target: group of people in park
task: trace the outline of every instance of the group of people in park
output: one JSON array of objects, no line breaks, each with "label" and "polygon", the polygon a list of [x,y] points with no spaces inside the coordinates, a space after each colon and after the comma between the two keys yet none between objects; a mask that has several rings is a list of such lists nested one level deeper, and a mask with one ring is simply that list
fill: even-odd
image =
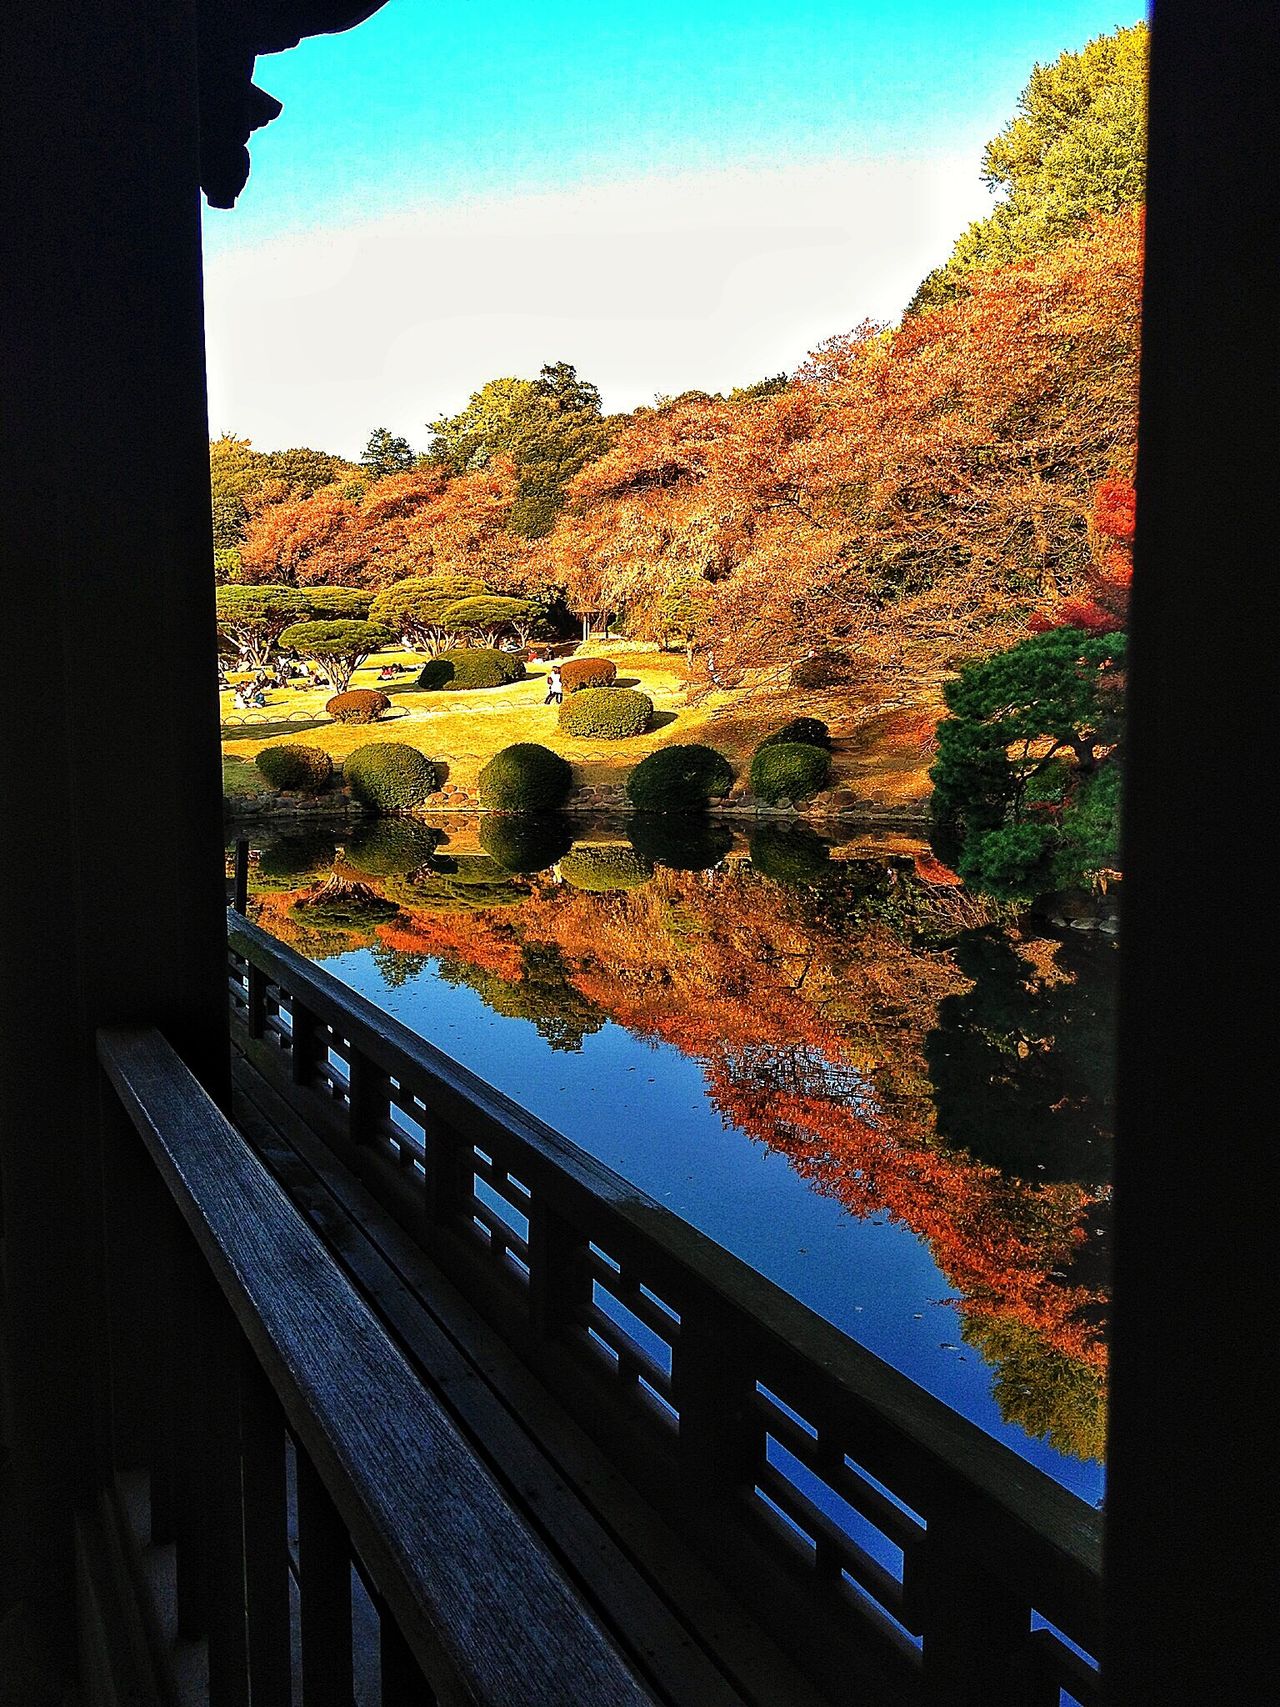
[{"label": "group of people in park", "polygon": [[[236,683],[233,687],[233,706],[237,711],[265,707],[267,692],[291,687],[296,691],[304,691],[320,684],[321,680],[314,666],[309,663],[295,660],[281,660],[277,666],[257,669],[249,681]],[[220,685],[231,686],[223,675]]]}]

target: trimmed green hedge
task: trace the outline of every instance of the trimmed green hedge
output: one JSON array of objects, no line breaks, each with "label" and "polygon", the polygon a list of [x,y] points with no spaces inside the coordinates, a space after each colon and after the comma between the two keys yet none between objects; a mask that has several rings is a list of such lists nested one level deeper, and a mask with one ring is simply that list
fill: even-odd
[{"label": "trimmed green hedge", "polygon": [[479,648],[460,648],[442,652],[427,661],[418,677],[417,688],[421,691],[460,691],[509,685],[525,677],[525,664],[520,656],[497,649]]},{"label": "trimmed green hedge", "polygon": [[572,845],[572,825],[564,815],[557,813],[536,813],[521,816],[493,814],[482,817],[478,833],[480,845],[507,872],[525,874],[546,870],[562,858]]},{"label": "trimmed green hedge", "polygon": [[830,750],[831,740],[828,727],[822,720],[810,717],[800,717],[790,721],[760,742],[757,751],[767,747],[783,744],[797,744],[810,745]]},{"label": "trimmed green hedge", "polygon": [[339,722],[346,724],[372,724],[390,707],[391,702],[387,695],[378,690],[366,689],[344,691],[332,697],[326,703],[324,709]]},{"label": "trimmed green hedge", "polygon": [[822,789],[829,779],[831,768],[830,756],[823,748],[798,743],[789,743],[763,747],[753,757],[750,773],[751,793],[766,804],[776,804],[784,799],[795,802]]},{"label": "trimmed green hedge", "polygon": [[346,758],[344,769],[345,782],[353,798],[372,812],[390,814],[406,811],[421,803],[438,786],[438,771],[436,765],[415,748],[401,742],[372,742],[358,748]]},{"label": "trimmed green hedge", "polygon": [[345,861],[358,872],[374,877],[403,875],[421,867],[428,862],[444,838],[440,829],[408,819],[377,819],[359,824],[353,829],[345,847]]},{"label": "trimmed green hedge", "polygon": [[753,868],[773,881],[790,885],[807,885],[818,881],[830,872],[830,845],[804,824],[758,824],[749,838],[749,856]]},{"label": "trimmed green hedge", "polygon": [[617,664],[608,658],[583,658],[570,658],[561,666],[561,680],[564,693],[569,694],[590,687],[606,687],[614,684],[617,677]]},{"label": "trimmed green hedge", "polygon": [[567,696],[559,709],[559,727],[571,736],[599,739],[626,739],[641,733],[647,728],[653,713],[653,704],[648,696],[632,689],[611,688],[584,688]]},{"label": "trimmed green hedge", "polygon": [[596,893],[635,888],[647,882],[653,875],[652,866],[640,857],[633,848],[612,844],[608,845],[583,845],[574,847],[559,861],[560,874],[564,881],[581,890]]},{"label": "trimmed green hedge", "polygon": [[710,819],[699,813],[686,817],[646,813],[634,817],[628,827],[628,836],[635,851],[644,863],[685,871],[704,871],[718,865],[732,846],[733,833],[728,825]]},{"label": "trimmed green hedge", "polygon": [[630,774],[627,784],[628,797],[638,810],[649,812],[689,811],[704,808],[709,800],[727,795],[736,775],[727,759],[714,749],[697,743],[669,745],[646,756]]},{"label": "trimmed green hedge", "polygon": [[538,743],[522,742],[507,746],[494,755],[478,773],[479,804],[486,810],[504,813],[532,813],[553,811],[563,806],[572,790],[572,768],[564,758]]},{"label": "trimmed green hedge", "polygon": [[286,743],[264,748],[256,755],[255,763],[262,776],[276,789],[292,791],[317,792],[326,787],[332,779],[334,768],[330,755],[321,748],[301,743]]}]

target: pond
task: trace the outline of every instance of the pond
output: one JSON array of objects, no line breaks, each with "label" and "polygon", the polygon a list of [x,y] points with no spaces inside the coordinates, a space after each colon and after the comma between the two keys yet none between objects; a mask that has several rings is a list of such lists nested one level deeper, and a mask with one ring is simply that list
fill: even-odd
[{"label": "pond", "polygon": [[251,912],[261,924],[491,1082],[1092,1505],[1103,1495],[1115,940],[1059,926],[967,893],[915,837],[882,832],[836,842],[774,821],[745,832],[716,823],[519,821],[442,816],[433,822],[375,821],[350,831],[251,832]]}]

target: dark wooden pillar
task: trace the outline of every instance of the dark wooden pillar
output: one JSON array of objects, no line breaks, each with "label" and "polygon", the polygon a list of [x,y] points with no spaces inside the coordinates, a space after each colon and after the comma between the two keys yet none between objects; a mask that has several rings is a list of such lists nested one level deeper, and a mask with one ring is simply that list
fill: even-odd
[{"label": "dark wooden pillar", "polygon": [[1238,1669],[1275,1647],[1269,1600],[1275,1412],[1273,1399],[1276,1094],[1263,950],[1273,911],[1274,838],[1258,828],[1276,793],[1274,728],[1277,433],[1278,214],[1275,115],[1280,76],[1280,15],[1272,0],[1155,0],[1153,33],[1148,228],[1126,826],[1111,1477],[1107,1530],[1109,1701],[1170,1707],[1234,1697]]},{"label": "dark wooden pillar", "polygon": [[0,729],[5,855],[0,882],[0,1100],[7,1356],[14,1388],[13,1475],[19,1489],[16,1586],[62,1616],[71,1565],[71,1510],[99,1475],[91,1370],[98,1322],[94,1027],[130,1019],[157,1023],[220,1100],[228,1085],[219,768],[198,204],[194,0],[15,0],[3,19],[4,253],[0,610],[8,638]]}]

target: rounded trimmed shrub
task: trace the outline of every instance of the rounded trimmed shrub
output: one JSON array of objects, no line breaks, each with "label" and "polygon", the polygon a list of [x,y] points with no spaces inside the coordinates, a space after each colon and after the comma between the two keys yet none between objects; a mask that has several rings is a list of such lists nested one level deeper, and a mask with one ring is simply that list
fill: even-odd
[{"label": "rounded trimmed shrub", "polygon": [[586,688],[613,686],[617,676],[617,664],[608,658],[582,658],[570,658],[561,666],[561,680],[564,694],[570,694]]},{"label": "rounded trimmed shrub", "polygon": [[830,750],[831,740],[827,724],[820,719],[809,717],[800,717],[790,721],[761,741],[757,747],[757,751],[770,746],[785,744],[797,744],[810,745]]},{"label": "rounded trimmed shrub", "polygon": [[332,757],[322,748],[300,743],[285,743],[264,748],[256,755],[255,764],[262,776],[276,789],[290,791],[317,792],[326,787],[332,779],[334,769]]},{"label": "rounded trimmed shrub", "polygon": [[261,848],[256,870],[257,887],[269,886],[274,889],[299,887],[302,882],[328,873],[332,866],[334,850],[333,834],[328,831],[313,829],[295,833],[285,833],[274,837]]},{"label": "rounded trimmed shrub", "polygon": [[567,817],[559,813],[536,813],[522,816],[491,814],[481,818],[478,834],[480,845],[505,871],[515,874],[529,874],[547,869],[561,859],[572,845],[572,827]]},{"label": "rounded trimmed shrub", "polygon": [[734,833],[725,823],[712,820],[701,814],[685,817],[645,813],[637,815],[628,826],[628,835],[635,852],[646,863],[684,871],[706,871],[719,864],[732,845]]},{"label": "rounded trimmed shrub", "polygon": [[807,885],[818,881],[830,871],[830,846],[807,825],[775,824],[759,824],[749,838],[749,856],[753,869],[776,882],[791,885]]},{"label": "rounded trimmed shrub", "polygon": [[600,739],[626,739],[641,733],[647,728],[653,713],[653,704],[648,696],[632,689],[612,688],[585,688],[567,696],[559,708],[559,727],[571,736]]},{"label": "rounded trimmed shrub", "polygon": [[572,768],[566,760],[543,745],[521,741],[501,749],[480,770],[478,780],[479,803],[484,810],[503,813],[532,813],[554,811],[563,806],[572,790]]},{"label": "rounded trimmed shrub", "polygon": [[429,659],[421,670],[416,686],[419,691],[458,691],[505,686],[523,679],[526,673],[523,660],[520,656],[497,649],[481,648],[459,648],[442,652]]},{"label": "rounded trimmed shrub", "polygon": [[324,709],[339,722],[346,724],[369,724],[375,722],[390,707],[391,701],[383,692],[370,689],[356,689],[337,694],[326,702]]},{"label": "rounded trimmed shrub", "polygon": [[404,875],[423,866],[430,859],[443,839],[443,833],[437,828],[409,819],[377,819],[356,825],[345,846],[345,862],[364,876],[380,877]]},{"label": "rounded trimmed shrub", "polygon": [[819,791],[828,781],[831,769],[830,756],[824,749],[800,743],[788,743],[763,747],[757,751],[751,763],[750,778],[751,793],[769,805],[785,800],[796,801]]},{"label": "rounded trimmed shrub", "polygon": [[630,774],[626,785],[629,799],[638,810],[648,812],[688,811],[704,808],[709,800],[723,798],[732,786],[735,774],[728,760],[716,750],[701,744],[671,744],[647,755]]},{"label": "rounded trimmed shrub", "polygon": [[560,861],[559,870],[564,881],[581,890],[596,893],[635,888],[650,880],[653,874],[653,867],[631,847],[614,844],[574,846]]},{"label": "rounded trimmed shrub", "polygon": [[817,652],[809,657],[795,661],[790,668],[790,685],[802,689],[816,689],[840,684],[849,680],[853,672],[853,662],[847,654],[828,649]]},{"label": "rounded trimmed shrub", "polygon": [[356,749],[345,761],[344,778],[351,796],[372,812],[386,814],[408,811],[425,799],[438,785],[438,767],[417,749],[400,742],[373,742]]}]

